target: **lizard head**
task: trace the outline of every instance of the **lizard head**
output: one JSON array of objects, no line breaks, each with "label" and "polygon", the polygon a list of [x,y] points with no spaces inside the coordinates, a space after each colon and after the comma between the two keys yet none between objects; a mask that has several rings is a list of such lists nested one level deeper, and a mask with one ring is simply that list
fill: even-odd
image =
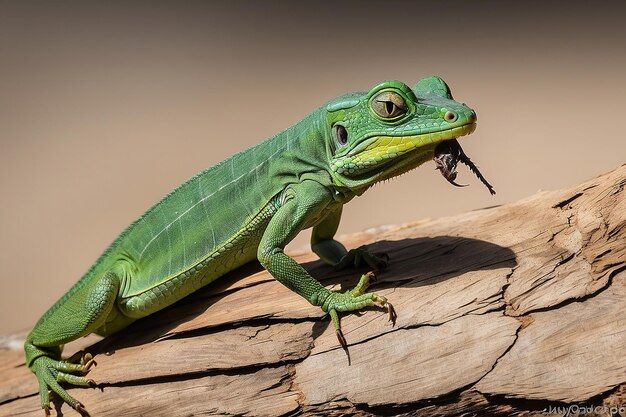
[{"label": "lizard head", "polygon": [[326,105],[326,120],[331,176],[338,187],[347,187],[358,195],[377,182],[397,176],[410,170],[433,158],[438,143],[472,133],[476,129],[476,113],[464,104],[454,101],[448,86],[440,77],[429,77],[421,80],[412,89],[400,81],[384,81],[366,93],[348,94],[332,101]]}]

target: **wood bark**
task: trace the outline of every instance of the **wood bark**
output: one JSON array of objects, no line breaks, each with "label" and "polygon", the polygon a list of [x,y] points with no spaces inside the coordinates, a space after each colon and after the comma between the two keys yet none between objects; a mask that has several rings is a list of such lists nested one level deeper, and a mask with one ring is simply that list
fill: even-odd
[{"label": "wood bark", "polygon": [[[371,290],[389,298],[399,314],[395,327],[381,308],[343,316],[342,322],[351,360],[339,346],[332,327],[323,313],[275,281],[257,265],[245,266],[171,307],[137,322],[118,334],[100,341],[92,336],[65,347],[68,355],[81,348],[93,353],[98,364],[89,375],[99,384],[97,389],[71,388],[69,392],[84,403],[93,416],[147,415],[154,416],[195,415],[408,415],[412,416],[561,415],[568,406],[594,406],[586,415],[626,415],[626,166],[566,190],[543,192],[519,202],[443,218],[401,225],[380,227],[341,238],[349,248],[367,245],[371,251],[388,253],[390,260]],[[41,416],[35,377],[26,369],[19,346],[24,335],[4,336],[0,353],[0,415]],[[307,251],[291,254],[330,289],[347,289],[357,284],[360,271],[335,272]],[[65,416],[79,415],[66,405],[55,404]]]}]

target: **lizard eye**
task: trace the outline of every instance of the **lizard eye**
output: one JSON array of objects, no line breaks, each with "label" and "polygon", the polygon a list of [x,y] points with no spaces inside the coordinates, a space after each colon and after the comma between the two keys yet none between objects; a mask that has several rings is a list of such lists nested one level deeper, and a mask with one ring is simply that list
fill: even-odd
[{"label": "lizard eye", "polygon": [[335,138],[339,147],[341,147],[345,146],[348,142],[348,135],[347,131],[345,127],[339,124],[338,124],[333,127]]},{"label": "lizard eye", "polygon": [[394,119],[402,116],[407,113],[408,108],[405,101],[401,95],[393,91],[383,91],[374,97],[371,102],[372,110],[380,117],[386,119]]}]

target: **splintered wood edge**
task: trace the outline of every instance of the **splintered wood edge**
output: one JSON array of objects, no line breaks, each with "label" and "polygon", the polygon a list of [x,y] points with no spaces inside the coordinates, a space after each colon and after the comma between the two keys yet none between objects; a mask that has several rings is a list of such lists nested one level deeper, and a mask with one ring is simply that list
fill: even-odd
[{"label": "splintered wood edge", "polygon": [[[398,413],[410,411],[415,415],[455,415],[462,410],[488,410],[494,415],[507,415],[517,410],[533,416],[552,401],[618,404],[626,389],[626,370],[620,360],[626,356],[626,321],[620,317],[625,306],[626,166],[567,190],[546,192],[512,204],[450,217],[367,231],[346,237],[348,248],[368,244],[373,250],[392,251],[390,266],[372,289],[394,300],[399,316],[395,328],[386,322],[385,313],[377,310],[343,317],[343,324],[353,362],[350,366],[323,314],[275,282],[266,272],[249,269],[232,274],[237,280],[208,287],[177,304],[100,343],[99,366],[92,372],[103,384],[99,390],[73,388],[68,391],[85,403],[91,414],[101,416],[148,412],[152,415],[192,414],[236,414],[279,415],[299,411],[332,415],[347,411],[361,416],[389,406],[399,406]],[[25,367],[20,352],[0,348],[0,415],[40,415],[36,380]],[[296,257],[329,288],[355,284],[354,272],[330,274],[309,252]],[[88,346],[94,339],[75,342],[68,353]],[[64,415],[79,415],[64,405]],[[21,345],[21,338],[13,337],[10,345]]]}]

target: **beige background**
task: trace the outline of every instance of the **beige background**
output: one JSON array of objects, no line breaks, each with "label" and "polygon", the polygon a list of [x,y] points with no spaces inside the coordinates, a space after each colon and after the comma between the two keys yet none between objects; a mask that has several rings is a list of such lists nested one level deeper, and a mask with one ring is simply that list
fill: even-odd
[{"label": "beige background", "polygon": [[258,2],[212,5],[199,2],[111,4],[1,2],[0,8],[0,334],[30,327],[45,310],[72,285],[125,226],[176,185],[205,168],[284,129],[326,101],[345,92],[367,90],[383,79],[399,79],[411,85],[419,78],[437,73],[449,82],[456,98],[474,107],[480,117],[477,131],[461,143],[498,191],[494,198],[462,167],[459,180],[472,185],[462,190],[451,186],[430,165],[375,188],[346,207],[341,234],[377,225],[440,216],[516,200],[541,190],[564,187],[609,170],[626,161],[625,121],[626,110],[626,35],[620,3],[583,6],[573,2],[436,2],[430,6],[386,1],[383,7],[363,2],[313,5],[299,8],[286,3],[269,5]]}]

